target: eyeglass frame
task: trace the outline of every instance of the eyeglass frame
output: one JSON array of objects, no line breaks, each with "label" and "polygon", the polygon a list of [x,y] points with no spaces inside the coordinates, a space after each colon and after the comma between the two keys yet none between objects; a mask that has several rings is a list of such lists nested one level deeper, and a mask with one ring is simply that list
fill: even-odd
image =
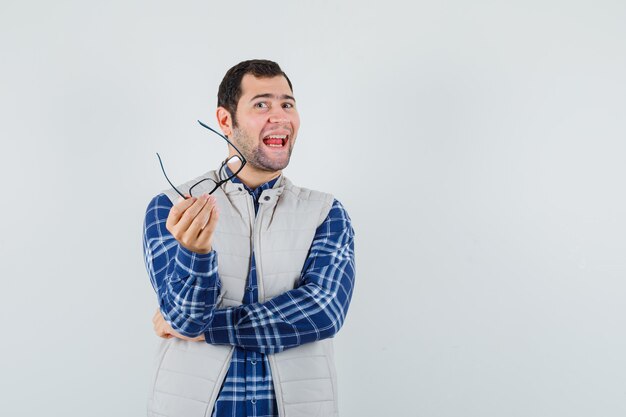
[{"label": "eyeglass frame", "polygon": [[197,182],[189,188],[189,196],[187,196],[177,189],[167,176],[160,156],[158,152],[156,153],[163,173],[167,181],[172,187],[182,198],[187,199],[192,197],[192,189],[201,183],[209,180],[215,182],[215,187],[208,193],[209,195],[213,193],[222,185],[238,175],[247,163],[246,159],[238,148],[224,135],[200,121],[201,120],[197,120],[200,125],[222,137],[226,142],[234,148],[238,155],[230,157],[223,161],[219,171],[218,172],[218,177],[226,165],[232,158],[237,157],[241,160],[241,165],[237,171],[227,178],[216,182],[211,178],[205,178]]}]

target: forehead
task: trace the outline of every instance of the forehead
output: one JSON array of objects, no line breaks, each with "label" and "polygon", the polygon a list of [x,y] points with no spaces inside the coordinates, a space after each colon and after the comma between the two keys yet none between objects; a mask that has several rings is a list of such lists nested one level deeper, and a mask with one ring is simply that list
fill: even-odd
[{"label": "forehead", "polygon": [[251,74],[245,74],[241,82],[241,99],[247,98],[248,99],[260,94],[270,94],[278,96],[285,95],[293,95],[293,94],[285,77],[281,75],[273,77],[268,77],[258,78]]}]

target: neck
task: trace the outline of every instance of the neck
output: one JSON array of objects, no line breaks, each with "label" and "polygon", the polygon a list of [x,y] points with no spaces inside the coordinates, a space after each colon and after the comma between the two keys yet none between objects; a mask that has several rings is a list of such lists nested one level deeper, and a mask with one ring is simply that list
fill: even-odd
[{"label": "neck", "polygon": [[[254,189],[261,185],[274,179],[281,175],[282,170],[276,171],[271,171],[263,170],[253,166],[249,162],[245,166],[237,176],[249,189]],[[239,167],[237,167],[229,165],[229,167],[234,173]]]}]

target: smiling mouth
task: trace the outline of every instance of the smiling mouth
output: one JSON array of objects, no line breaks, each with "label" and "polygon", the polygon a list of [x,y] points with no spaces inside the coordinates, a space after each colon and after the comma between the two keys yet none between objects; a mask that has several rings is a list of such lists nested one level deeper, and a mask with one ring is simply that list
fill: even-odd
[{"label": "smiling mouth", "polygon": [[285,147],[289,138],[289,135],[268,135],[263,138],[263,143],[267,146],[271,148],[281,148]]}]

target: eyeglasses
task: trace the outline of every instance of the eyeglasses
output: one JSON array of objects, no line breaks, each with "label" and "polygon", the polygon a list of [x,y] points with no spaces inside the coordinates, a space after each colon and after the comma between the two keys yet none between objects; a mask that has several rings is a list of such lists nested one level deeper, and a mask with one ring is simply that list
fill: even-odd
[{"label": "eyeglasses", "polygon": [[[209,188],[212,183],[213,185],[211,191],[207,194],[211,194],[217,190],[220,186],[238,175],[244,167],[247,162],[244,156],[234,144],[225,136],[198,120],[200,125],[222,137],[227,143],[233,147],[238,154],[228,158],[222,162],[218,175],[220,181],[217,182],[210,178],[204,178],[197,182],[189,188],[189,196],[185,196],[182,192],[178,190],[170,180],[167,175],[164,168],[160,155],[157,152],[157,156],[164,175],[167,181],[178,194],[185,199],[193,197],[193,193],[192,192],[193,188],[206,181],[209,183]],[[226,174],[226,167],[228,164],[240,162],[240,167],[233,174],[226,177],[225,179],[221,176]]]}]

